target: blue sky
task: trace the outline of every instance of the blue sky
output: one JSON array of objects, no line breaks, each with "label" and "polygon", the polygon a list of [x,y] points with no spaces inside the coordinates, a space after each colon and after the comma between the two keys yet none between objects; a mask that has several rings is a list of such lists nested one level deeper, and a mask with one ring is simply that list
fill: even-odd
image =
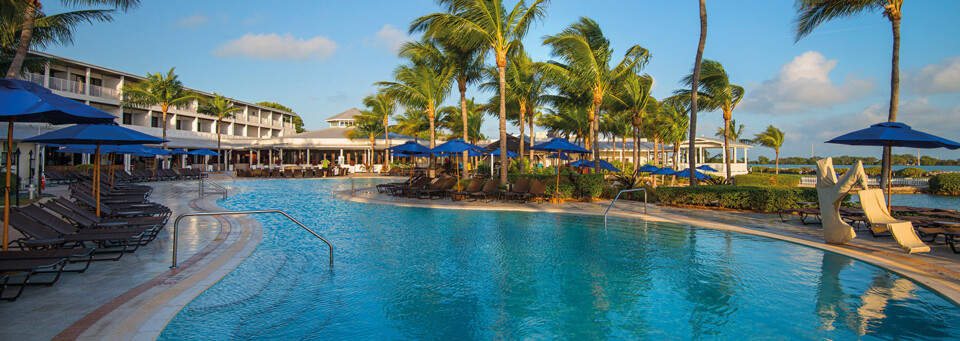
[{"label": "blue sky", "polygon": [[[49,48],[48,52],[136,74],[161,71],[174,67],[187,86],[248,101],[275,101],[293,108],[304,120],[308,129],[326,128],[323,119],[353,107],[362,107],[361,98],[376,91],[373,82],[392,79],[392,70],[399,62],[395,49],[404,41],[416,39],[407,35],[408,24],[417,17],[440,10],[432,0],[287,1],[283,2],[208,0],[145,1],[134,11],[118,14],[114,22],[84,26],[77,31],[75,45]],[[748,92],[733,116],[750,137],[772,123],[787,133],[782,156],[809,156],[812,145],[815,155],[880,154],[871,148],[828,145],[822,141],[887,119],[892,38],[890,23],[879,13],[868,13],[856,18],[823,24],[815,33],[794,44],[792,26],[793,0],[726,0],[707,2],[709,25],[705,57],[722,62],[734,83],[744,86]],[[584,15],[598,21],[618,55],[636,43],[650,50],[654,57],[644,71],[655,78],[654,96],[662,99],[679,87],[678,80],[692,69],[699,31],[697,1],[624,0],[554,1],[547,6],[547,18],[532,29],[523,43],[535,60],[549,61],[549,51],[541,45],[543,36],[555,34]],[[960,1],[927,1],[909,1],[903,8],[899,121],[952,140],[960,140],[960,47],[955,36],[960,24],[950,16],[960,11]],[[712,136],[722,123],[720,112],[701,113],[698,135]],[[954,159],[960,157],[958,151],[930,150],[923,154]],[[488,117],[482,131],[490,137],[496,134],[496,117]],[[491,94],[472,90],[468,95],[485,102]],[[45,2],[48,13],[63,11],[56,1]],[[749,155],[773,155],[772,149],[754,148]],[[917,153],[908,149],[894,149],[895,153]]]}]

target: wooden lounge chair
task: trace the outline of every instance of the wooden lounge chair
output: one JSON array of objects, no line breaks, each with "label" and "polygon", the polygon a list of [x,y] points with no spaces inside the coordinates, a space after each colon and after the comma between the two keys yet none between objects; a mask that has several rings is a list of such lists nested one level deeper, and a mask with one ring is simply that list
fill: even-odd
[{"label": "wooden lounge chair", "polygon": [[464,190],[458,192],[456,191],[452,191],[448,194],[452,201],[461,200],[465,198],[467,194],[480,191],[482,189],[485,182],[484,179],[478,178],[473,178],[468,184]]},{"label": "wooden lounge chair", "polygon": [[487,199],[491,198],[496,199],[499,194],[499,180],[492,178],[487,180],[481,190],[476,192],[467,193],[465,197],[472,198],[475,200],[479,200],[480,198]]},{"label": "wooden lounge chair", "polygon": [[911,222],[894,219],[887,210],[883,193],[880,189],[868,189],[859,191],[858,194],[865,215],[869,223],[872,233],[877,233],[889,231],[897,242],[907,253],[922,252],[929,252],[930,248],[918,237]]},{"label": "wooden lounge chair", "polygon": [[295,168],[292,172],[292,177],[297,178],[303,178],[303,169],[299,168]]},{"label": "wooden lounge chair", "polygon": [[277,168],[274,168],[270,170],[270,177],[272,177],[277,178],[282,177],[282,172],[281,170]]},{"label": "wooden lounge chair", "polygon": [[915,228],[922,236],[930,236],[931,238],[930,242],[935,241],[938,235],[944,235],[945,243],[950,246],[953,252],[960,254],[960,240],[960,228],[952,227],[927,227],[923,228]]},{"label": "wooden lounge chair", "polygon": [[284,169],[282,172],[282,176],[285,178],[292,178],[293,176],[293,170],[289,169]]},{"label": "wooden lounge chair", "polygon": [[516,199],[521,200],[525,194],[529,193],[531,186],[531,179],[527,178],[522,178],[524,179],[519,179],[513,184],[513,188],[509,191],[503,193],[504,200],[508,200],[512,198]]}]

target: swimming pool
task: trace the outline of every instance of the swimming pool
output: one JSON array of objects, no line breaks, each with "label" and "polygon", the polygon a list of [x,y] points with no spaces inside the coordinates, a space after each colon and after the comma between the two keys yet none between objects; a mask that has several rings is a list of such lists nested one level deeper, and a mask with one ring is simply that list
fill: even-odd
[{"label": "swimming pool", "polygon": [[281,208],[317,230],[336,246],[335,268],[328,268],[325,245],[279,217],[257,216],[265,231],[259,248],[238,268],[186,306],[161,333],[161,340],[214,339],[600,339],[608,338],[653,339],[855,339],[955,339],[960,310],[949,301],[907,279],[874,266],[836,254],[763,237],[680,225],[611,218],[609,229],[603,230],[601,217],[539,213],[458,211],[397,207],[347,202],[329,197],[334,180],[257,180],[232,183],[242,189],[220,204],[229,210]]}]

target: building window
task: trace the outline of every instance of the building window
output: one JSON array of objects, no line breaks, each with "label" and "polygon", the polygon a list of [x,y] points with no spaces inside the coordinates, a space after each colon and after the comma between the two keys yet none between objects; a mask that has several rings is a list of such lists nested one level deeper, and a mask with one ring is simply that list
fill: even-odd
[{"label": "building window", "polygon": [[132,114],[130,113],[123,113],[122,122],[123,124],[128,125],[132,125]]},{"label": "building window", "polygon": [[178,120],[180,119],[176,120],[175,129],[178,130],[182,130],[182,120]]},{"label": "building window", "polygon": [[90,78],[90,84],[96,86],[102,86],[102,79],[92,78]]},{"label": "building window", "polygon": [[156,116],[152,116],[151,119],[151,127],[159,127],[160,119],[160,118]]}]

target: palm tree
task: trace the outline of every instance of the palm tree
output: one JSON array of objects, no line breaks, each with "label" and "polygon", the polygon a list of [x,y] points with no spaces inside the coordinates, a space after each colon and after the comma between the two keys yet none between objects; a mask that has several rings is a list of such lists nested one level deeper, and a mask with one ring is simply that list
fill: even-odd
[{"label": "palm tree", "polygon": [[[43,13],[39,10],[42,6],[40,0],[22,0],[24,7],[17,49],[10,66],[6,74],[6,78],[16,78],[21,72],[21,68],[25,59],[30,46],[37,19],[43,17]],[[126,11],[139,5],[139,0],[60,0],[64,6],[74,5],[89,6],[107,6]],[[94,21],[112,21],[112,14],[113,10],[88,10],[79,12],[87,12],[89,16],[86,20],[91,23]]]},{"label": "palm tree", "polygon": [[771,148],[775,150],[776,160],[775,169],[777,175],[779,172],[779,153],[784,141],[784,133],[780,130],[772,125],[771,125],[763,132],[755,135],[755,142],[765,147]]},{"label": "palm tree", "polygon": [[[464,105],[459,108],[452,106],[442,107],[439,112],[443,113],[440,126],[452,132],[446,137],[449,139],[460,138],[460,131],[468,131],[467,137],[464,140],[470,143],[475,143],[486,138],[480,131],[483,122],[485,107],[484,105],[476,104],[473,99],[467,99]],[[463,112],[460,108],[466,108],[467,117],[465,119],[461,116]],[[468,122],[465,127],[462,122]]]},{"label": "palm tree", "polygon": [[[110,17],[110,10],[88,10],[86,11],[74,11],[49,15],[38,13],[32,31],[31,44],[34,49],[43,49],[53,44],[64,45],[71,44],[73,40],[73,30],[83,22],[107,21]],[[16,0],[4,0],[0,5],[0,67],[9,71],[19,45],[23,20],[29,4]],[[20,61],[21,65],[13,75],[15,77],[20,75],[24,71],[41,72],[46,65],[55,63],[59,60],[55,58],[36,56],[26,56]]]},{"label": "palm tree", "polygon": [[684,107],[675,101],[665,101],[664,105],[661,106],[654,123],[656,132],[665,143],[670,142],[673,147],[673,166],[679,169],[679,163],[680,145],[688,137],[689,119]]},{"label": "palm tree", "polygon": [[[546,94],[550,84],[545,78],[539,63],[533,61],[521,46],[508,57],[509,62],[506,70],[507,118],[516,121],[520,129],[520,141],[519,150],[520,158],[524,157],[525,143],[525,126],[529,126],[529,136],[533,136],[533,128],[536,119],[533,117],[546,101]],[[498,86],[497,71],[494,67],[486,70],[491,81],[481,84],[481,89],[492,89]],[[499,103],[499,94],[490,98],[490,104]],[[533,151],[531,149],[530,158],[532,160]],[[494,116],[499,113],[491,111]]]},{"label": "palm tree", "polygon": [[170,107],[180,108],[187,107],[195,101],[199,100],[200,96],[193,92],[184,88],[182,83],[174,72],[175,68],[171,68],[166,75],[159,73],[148,73],[146,78],[138,83],[124,85],[121,91],[124,99],[122,105],[126,105],[138,107],[146,109],[154,105],[160,105],[162,114],[162,138],[166,140],[167,132],[167,114]]},{"label": "palm tree", "polygon": [[[203,100],[204,104],[199,107],[197,111],[199,113],[216,117],[216,131],[218,139],[217,150],[218,148],[218,153],[222,155],[221,146],[221,128],[223,119],[233,117],[234,113],[242,111],[242,108],[234,106],[231,99],[223,96],[219,93],[215,93],[213,98]],[[224,170],[226,169],[225,160],[221,158],[224,162]]]},{"label": "palm tree", "polygon": [[[729,126],[730,126],[729,135],[730,140],[735,141],[741,143],[752,143],[753,139],[744,139],[740,137],[743,136],[743,130],[745,129],[745,125],[742,124],[738,125],[735,119],[731,119]],[[723,127],[718,127],[715,136],[719,137],[723,137],[726,132]]]},{"label": "palm tree", "polygon": [[[809,34],[822,23],[833,19],[851,17],[866,12],[882,10],[882,14],[892,23],[893,43],[891,64],[891,91],[888,118],[889,123],[897,121],[899,94],[899,60],[900,38],[901,10],[903,0],[796,0],[795,5],[797,12],[797,16],[794,20],[796,31],[795,41],[798,41]],[[891,147],[886,145],[883,149],[881,180],[881,188],[886,188],[886,184],[889,178],[891,163]]]},{"label": "palm tree", "polygon": [[[438,0],[439,3],[447,8],[447,13],[434,13],[416,19],[411,25],[410,32],[422,32],[426,37],[442,38],[463,46],[477,46],[481,49],[493,52],[498,70],[500,105],[499,121],[501,153],[506,156],[506,95],[505,72],[508,54],[521,44],[521,40],[527,33],[532,23],[543,18],[545,14],[544,3],[549,0],[536,0],[528,7],[525,0],[519,0],[512,10],[507,11],[502,0]],[[500,176],[500,184],[507,185],[507,163],[501,163]]]},{"label": "palm tree", "polygon": [[[689,135],[692,137],[696,136],[698,108],[699,104],[698,92],[699,86],[702,59],[705,46],[707,31],[707,16],[705,0],[699,0],[700,33],[699,38],[698,47],[695,59],[694,68],[692,75],[690,108]],[[690,181],[690,186],[696,186],[698,182],[695,175],[696,169],[696,165],[695,158],[689,158],[688,167],[690,171],[689,177]],[[689,138],[688,150],[695,150],[695,138]]]},{"label": "palm tree", "polygon": [[381,132],[382,124],[381,117],[369,110],[362,110],[360,115],[354,117],[355,121],[353,126],[346,132],[346,136],[353,140],[366,138],[369,139],[370,145],[370,152],[371,158],[365,162],[365,165],[373,165],[373,159],[376,137]]},{"label": "palm tree", "polygon": [[[599,131],[606,136],[608,136],[612,139],[614,152],[616,152],[616,139],[621,138],[622,151],[626,149],[626,137],[631,134],[633,129],[628,112],[622,112],[618,113],[612,113],[605,116],[601,119]],[[620,157],[621,166],[626,167],[625,157],[621,152]]]},{"label": "palm tree", "polygon": [[[730,127],[730,122],[732,118],[732,112],[744,95],[744,89],[740,86],[731,84],[728,75],[722,65],[716,61],[705,59],[701,64],[699,79],[699,90],[697,95],[701,100],[702,109],[709,111],[720,109],[723,113],[724,125],[724,146],[727,156],[724,160],[727,178],[731,178],[730,159],[733,153],[729,153]],[[694,74],[689,74],[682,79],[681,84],[692,85]],[[678,91],[678,95],[685,96],[691,96],[691,91],[683,89]]]},{"label": "palm tree", "polygon": [[[382,124],[383,131],[386,142],[386,146],[390,147],[389,126],[389,120],[396,109],[396,104],[393,98],[384,92],[380,91],[373,95],[366,96],[363,100],[363,104],[367,107],[370,114],[377,117],[377,118]],[[385,164],[387,160],[386,154],[384,158]]]},{"label": "palm tree", "polygon": [[426,112],[422,110],[414,110],[408,109],[396,119],[397,124],[392,127],[393,130],[405,135],[413,136],[417,139],[429,139],[429,134],[430,124],[427,118]]},{"label": "palm tree", "polygon": [[571,25],[559,34],[545,37],[543,44],[551,46],[553,55],[561,59],[544,64],[544,70],[551,79],[559,82],[570,83],[573,87],[588,88],[592,96],[592,105],[587,109],[591,123],[590,138],[594,146],[588,148],[592,150],[595,163],[595,171],[599,171],[599,157],[597,136],[598,132],[600,107],[608,90],[616,82],[626,75],[634,73],[649,61],[650,52],[637,44],[629,48],[621,61],[611,68],[613,61],[613,50],[596,21],[582,16],[579,21]]},{"label": "palm tree", "polygon": [[648,113],[658,112],[658,101],[650,94],[652,88],[653,80],[651,76],[647,75],[630,74],[617,82],[615,88],[610,97],[611,101],[612,110],[626,114],[623,118],[629,122],[632,127],[633,147],[634,152],[633,155],[634,164],[637,165],[640,158],[640,139],[643,116]]}]

